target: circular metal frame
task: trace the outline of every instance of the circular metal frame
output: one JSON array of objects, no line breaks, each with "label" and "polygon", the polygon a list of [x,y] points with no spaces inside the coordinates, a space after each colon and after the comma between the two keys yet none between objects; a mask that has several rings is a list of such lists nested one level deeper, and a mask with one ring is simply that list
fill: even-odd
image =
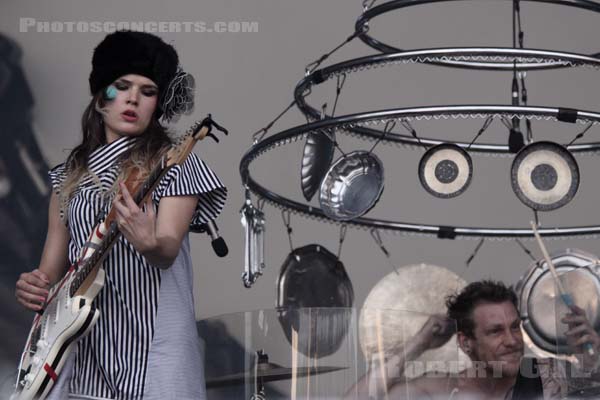
[{"label": "circular metal frame", "polygon": [[[501,57],[511,60],[528,58],[548,62],[559,62],[573,66],[587,66],[600,69],[600,59],[569,53],[530,49],[525,50],[506,48],[451,48],[429,49],[390,54],[381,54],[353,59],[335,64],[312,72],[298,83],[294,92],[295,101],[301,111],[312,120],[321,120],[321,112],[306,102],[306,96],[312,91],[312,86],[320,84],[336,76],[340,76],[361,70],[397,64],[417,63],[426,60],[430,60],[479,58],[494,59]],[[416,138],[411,135],[388,132],[382,141],[391,142],[411,146],[432,146],[444,143],[452,143],[464,149],[475,152],[494,154],[511,154],[509,146],[505,144],[493,143],[470,143],[429,138]],[[362,137],[377,140],[383,136],[383,131],[365,127],[357,126],[349,129],[353,133]],[[590,142],[570,145],[566,148],[573,153],[599,151],[600,147],[600,142]]]},{"label": "circular metal frame", "polygon": [[[448,2],[465,1],[466,0],[393,0],[373,7],[365,11],[357,20],[355,24],[355,32],[362,41],[372,48],[384,53],[389,53],[402,52],[403,50],[380,41],[368,34],[370,21],[376,17],[391,11],[397,10],[420,5],[444,2]],[[554,69],[567,67],[565,65],[537,63],[529,64],[516,64],[505,62],[491,64],[481,63],[474,61],[438,61],[429,63],[448,67],[474,69],[507,70],[512,70],[516,67],[517,70],[527,70]],[[520,0],[535,3],[545,3],[577,8],[600,13],[600,4],[596,2],[588,0]],[[591,57],[599,57],[600,53],[593,53]]]},{"label": "circular metal frame", "polygon": [[[258,196],[274,205],[302,215],[338,224],[345,224],[349,226],[425,235],[431,235],[444,238],[483,237],[502,239],[533,237],[533,231],[529,228],[496,228],[474,227],[448,227],[360,217],[350,221],[339,222],[327,218],[321,209],[287,198],[267,189],[252,178],[249,169],[251,163],[259,156],[279,146],[287,144],[306,137],[311,132],[325,134],[336,131],[347,133],[349,128],[362,124],[384,123],[392,120],[434,118],[472,118],[492,116],[501,116],[534,119],[543,119],[550,120],[557,119],[560,109],[552,108],[513,106],[436,106],[430,107],[383,110],[356,114],[327,119],[291,128],[268,137],[257,143],[242,156],[239,168],[244,185]],[[539,229],[540,234],[547,237],[565,237],[595,235],[600,234],[600,225],[546,228]],[[591,122],[597,125],[600,121],[600,114],[584,111],[577,111],[576,121],[582,123]]]}]

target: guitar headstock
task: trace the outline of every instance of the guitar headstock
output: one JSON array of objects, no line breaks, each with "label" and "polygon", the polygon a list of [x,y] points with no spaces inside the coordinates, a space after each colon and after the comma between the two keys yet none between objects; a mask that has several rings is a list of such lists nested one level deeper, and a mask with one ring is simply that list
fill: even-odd
[{"label": "guitar headstock", "polygon": [[170,166],[176,164],[181,164],[188,156],[196,142],[205,138],[210,137],[218,143],[219,139],[211,132],[213,127],[227,135],[228,131],[213,121],[210,113],[208,116],[201,121],[197,121],[188,129],[184,135],[177,139],[171,149],[168,151],[166,159],[166,166]]}]

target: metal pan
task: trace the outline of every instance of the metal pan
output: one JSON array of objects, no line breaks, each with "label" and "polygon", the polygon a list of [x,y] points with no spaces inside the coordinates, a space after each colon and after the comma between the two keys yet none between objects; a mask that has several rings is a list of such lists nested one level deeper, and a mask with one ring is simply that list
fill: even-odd
[{"label": "metal pan", "polygon": [[298,332],[298,351],[309,357],[318,358],[335,353],[347,335],[352,314],[346,309],[353,307],[354,297],[353,287],[343,265],[335,255],[320,245],[312,244],[294,250],[288,255],[281,268],[277,283],[277,306],[279,310],[279,320],[290,344],[292,344],[292,331]]},{"label": "metal pan", "polygon": [[335,161],[327,173],[321,184],[319,201],[322,210],[329,218],[340,221],[352,220],[363,215],[371,209],[378,201],[384,188],[384,172],[382,162],[373,154],[366,151],[356,151],[345,155]]}]

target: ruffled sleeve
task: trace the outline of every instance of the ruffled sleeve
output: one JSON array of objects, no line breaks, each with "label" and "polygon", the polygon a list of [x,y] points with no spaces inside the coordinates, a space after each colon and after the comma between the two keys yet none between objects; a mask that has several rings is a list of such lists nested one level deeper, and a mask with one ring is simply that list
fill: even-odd
[{"label": "ruffled sleeve", "polygon": [[54,192],[58,194],[61,190],[63,184],[67,176],[65,162],[54,167],[48,171],[48,173],[51,183]]},{"label": "ruffled sleeve", "polygon": [[190,153],[185,162],[181,165],[176,165],[170,169],[166,175],[162,178],[154,192],[153,198],[157,203],[163,197],[197,195],[199,200],[192,220],[191,225],[199,225],[210,221],[216,219],[224,207],[227,196],[227,190],[213,171],[194,153]]}]

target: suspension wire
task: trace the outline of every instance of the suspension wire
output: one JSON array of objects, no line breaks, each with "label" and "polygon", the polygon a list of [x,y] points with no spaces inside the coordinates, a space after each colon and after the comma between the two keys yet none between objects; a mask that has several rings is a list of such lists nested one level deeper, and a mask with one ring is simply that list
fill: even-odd
[{"label": "suspension wire", "polygon": [[516,32],[516,18],[517,10],[519,7],[518,0],[513,0],[512,9],[512,48],[516,48],[517,43]]},{"label": "suspension wire", "polygon": [[533,255],[531,251],[517,238],[514,239],[514,240],[533,261],[537,261],[537,260]]},{"label": "suspension wire", "polygon": [[[509,146],[512,151],[513,145],[520,147],[523,141],[523,137],[520,128],[520,120],[516,117],[512,117],[512,123],[509,129]],[[517,74],[517,61],[516,58],[513,62],[513,76],[511,86],[511,104],[514,106],[519,106],[519,92],[520,92]],[[512,5],[512,47],[516,49],[517,47],[517,38],[516,17],[517,11],[519,8],[519,0],[513,0]]]},{"label": "suspension wire", "polygon": [[[516,12],[518,31],[518,36],[519,46],[522,50],[524,47],[524,39],[525,35],[524,31],[522,27],[521,16],[520,0],[516,0]],[[522,104],[526,106],[528,103],[528,92],[526,86],[526,82],[527,71],[520,71],[518,75],[519,77],[521,88],[521,98]],[[526,128],[527,142],[529,143],[533,142],[533,138],[532,123],[530,119],[525,119]]]},{"label": "suspension wire", "polygon": [[340,226],[339,245],[337,255],[338,260],[339,259],[341,254],[342,248],[343,243],[345,239],[347,230],[347,226],[348,225],[344,224]]},{"label": "suspension wire", "polygon": [[[337,139],[334,133],[334,131],[331,131],[331,134],[321,131],[321,134],[325,135],[334,145],[334,147],[338,149],[342,155],[342,156],[346,156],[346,154],[342,149],[337,141]],[[320,119],[322,120],[326,118],[327,103],[324,103],[321,108],[321,112]]]},{"label": "suspension wire", "polygon": [[296,104],[296,100],[293,100],[285,110],[281,112],[278,116],[264,127],[259,130],[252,135],[253,143],[255,144],[261,141],[273,125]]},{"label": "suspension wire", "polygon": [[467,152],[475,142],[489,127],[493,121],[494,117],[495,116],[490,116],[485,120],[483,125],[475,136],[467,147]]},{"label": "suspension wire", "polygon": [[501,116],[501,121],[505,126],[508,129],[512,129],[512,124],[510,120],[505,116]]},{"label": "suspension wire", "polygon": [[334,117],[335,115],[339,97],[342,89],[345,83],[347,76],[345,73],[337,76],[336,91],[336,95],[333,108],[332,111],[331,117]]},{"label": "suspension wire", "polygon": [[416,130],[415,130],[407,119],[403,118],[400,121],[401,125],[416,139],[421,146],[426,147],[421,141],[417,134]]},{"label": "suspension wire", "polygon": [[377,0],[371,0],[369,4],[369,0],[363,0],[362,2],[363,10],[366,11],[372,7],[373,5]]},{"label": "suspension wire", "polygon": [[370,230],[370,233],[375,242],[381,251],[382,251],[386,258],[386,260],[388,264],[393,270],[398,276],[399,274],[398,270],[395,264],[391,261],[391,257],[389,252],[385,247],[381,238],[380,233],[378,229],[374,228]]},{"label": "suspension wire", "polygon": [[566,146],[566,147],[570,146],[576,141],[582,138],[585,134],[594,124],[593,122],[590,122],[583,131],[576,135]]},{"label": "suspension wire", "polygon": [[359,33],[355,31],[352,35],[348,36],[342,43],[329,52],[324,54],[318,59],[306,65],[305,70],[305,76],[309,75],[313,72],[328,58],[334,53],[351,41],[358,37]]},{"label": "suspension wire", "polygon": [[290,248],[290,252],[294,250],[292,240],[292,236],[293,230],[290,223],[291,219],[291,212],[288,210],[282,210],[281,214],[282,216],[283,221],[287,231],[288,239]]},{"label": "suspension wire", "polygon": [[394,128],[396,124],[396,120],[388,120],[385,126],[382,134],[376,141],[369,151],[369,153],[373,153],[372,152],[375,148],[387,134],[388,133]]},{"label": "suspension wire", "polygon": [[467,268],[468,268],[475,257],[476,256],[483,245],[485,241],[485,238],[481,238],[479,242],[472,253],[468,258],[465,263]]}]

